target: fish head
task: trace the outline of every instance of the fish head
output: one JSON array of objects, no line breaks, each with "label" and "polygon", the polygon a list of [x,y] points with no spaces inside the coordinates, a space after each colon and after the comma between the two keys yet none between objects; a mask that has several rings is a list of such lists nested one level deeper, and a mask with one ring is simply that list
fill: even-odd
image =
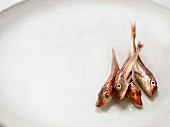
[{"label": "fish head", "polygon": [[154,77],[153,78],[149,78],[151,79],[147,81],[144,83],[144,87],[145,86],[147,90],[145,91],[147,92],[149,96],[153,96],[155,92],[158,88],[157,83]]},{"label": "fish head", "polygon": [[123,99],[127,91],[128,87],[128,82],[125,82],[121,80],[119,80],[116,84],[115,82],[115,87],[117,94],[120,99]]},{"label": "fish head", "polygon": [[149,96],[153,96],[155,92],[158,88],[156,79],[154,77],[151,73],[146,73],[148,74],[143,76],[136,72],[135,73],[135,77],[137,82],[143,87],[145,91]]},{"label": "fish head", "polygon": [[142,96],[141,91],[137,85],[135,84],[133,83],[135,82],[131,82],[131,84],[130,84],[127,92],[128,96],[128,97],[133,104],[137,107],[141,108],[143,105],[141,97]]},{"label": "fish head", "polygon": [[104,85],[101,89],[98,95],[98,98],[96,103],[96,107],[101,107],[108,103],[109,102],[110,102],[113,97],[115,90],[111,87],[112,88],[108,88],[108,85]]}]

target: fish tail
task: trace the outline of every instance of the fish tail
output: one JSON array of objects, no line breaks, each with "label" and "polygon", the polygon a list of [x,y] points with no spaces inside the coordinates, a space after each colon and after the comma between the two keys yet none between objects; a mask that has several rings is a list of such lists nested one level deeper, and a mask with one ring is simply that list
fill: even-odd
[{"label": "fish tail", "polygon": [[132,37],[131,50],[131,55],[133,55],[136,51],[135,38],[136,40],[136,23],[132,24],[131,25],[131,33]]},{"label": "fish tail", "polygon": [[141,50],[143,48],[144,44],[139,41],[137,46],[137,50]]},{"label": "fish tail", "polygon": [[115,53],[115,51],[112,47],[112,66],[111,64],[112,68],[110,76],[111,75],[115,75],[115,72],[116,74],[119,69],[119,67]]},{"label": "fish tail", "polygon": [[131,31],[132,37],[133,38],[135,39],[136,35],[136,23],[132,24],[131,23],[131,27],[132,33]]},{"label": "fish tail", "polygon": [[112,50],[112,56],[115,56],[115,51],[113,47]]}]

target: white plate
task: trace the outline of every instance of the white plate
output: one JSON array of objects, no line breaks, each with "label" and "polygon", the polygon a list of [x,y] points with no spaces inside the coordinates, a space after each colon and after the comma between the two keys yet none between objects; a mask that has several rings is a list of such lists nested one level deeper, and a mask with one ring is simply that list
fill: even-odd
[{"label": "white plate", "polygon": [[[144,1],[129,0],[127,1],[103,0],[94,0],[80,1],[76,0],[72,1],[64,0],[51,1],[43,0],[38,0],[34,1],[28,1],[11,8],[0,14],[0,121],[5,125],[9,127],[68,127],[72,126],[77,127],[98,127],[129,126],[133,127],[140,126],[166,126],[170,125],[170,103],[169,98],[170,94],[169,75],[170,70],[169,66],[170,62],[170,11],[152,3]],[[97,94],[110,72],[111,56],[111,49],[115,48],[120,67],[130,50],[131,37],[130,26],[133,22],[137,22],[137,40],[141,40],[145,45],[141,53],[141,57],[147,66],[153,73],[157,79],[159,86],[158,93],[152,98],[148,98],[143,92],[143,109],[136,109],[127,99],[121,100],[115,99],[107,106],[101,109],[96,109],[95,104],[97,98]]]}]

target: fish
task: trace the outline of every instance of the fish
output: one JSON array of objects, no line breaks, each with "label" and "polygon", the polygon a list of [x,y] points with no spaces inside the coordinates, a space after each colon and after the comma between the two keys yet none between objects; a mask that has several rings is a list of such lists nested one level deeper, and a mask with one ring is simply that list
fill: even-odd
[{"label": "fish", "polygon": [[123,99],[127,91],[129,84],[127,81],[128,76],[129,74],[132,70],[135,64],[137,59],[140,52],[143,47],[143,44],[139,43],[138,42],[137,50],[122,67],[117,73],[116,76],[114,84],[116,89],[117,94],[120,99]]},{"label": "fish", "polygon": [[142,108],[143,107],[143,103],[141,98],[142,94],[140,89],[137,84],[133,81],[132,80],[129,84],[128,88],[127,93],[126,93],[128,98],[134,106],[139,107],[137,108]]},{"label": "fish", "polygon": [[116,91],[114,87],[113,88],[115,78],[117,73],[119,69],[118,63],[116,57],[114,49],[112,49],[112,63],[111,72],[108,78],[98,94],[98,98],[96,103],[96,107],[101,107],[105,105],[111,101],[113,97],[114,98],[116,95]]},{"label": "fish", "polygon": [[[151,72],[144,64],[139,55],[138,58],[134,67],[134,76],[136,80],[136,81],[139,85],[146,93],[147,95],[152,96],[154,95],[155,91],[157,91],[158,87],[157,82],[154,76]],[[135,37],[136,39],[136,24],[134,24],[131,29],[132,37],[133,41],[132,42],[131,48],[134,53],[136,52]]]},{"label": "fish", "polygon": [[[127,81],[129,84],[128,89],[126,95],[130,101],[133,105],[139,108],[142,108],[143,106],[142,98],[142,94],[140,88],[139,88],[137,83],[133,80],[132,76],[134,75],[132,75],[133,69],[129,74],[128,79],[127,77]],[[131,54],[130,52],[123,66],[125,65],[125,64],[129,59],[131,55]]]}]

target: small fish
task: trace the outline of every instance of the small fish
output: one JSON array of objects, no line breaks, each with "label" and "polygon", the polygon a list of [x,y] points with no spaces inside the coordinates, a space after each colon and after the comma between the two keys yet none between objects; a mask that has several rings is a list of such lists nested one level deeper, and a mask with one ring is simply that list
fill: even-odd
[{"label": "small fish", "polygon": [[143,105],[141,97],[142,96],[141,91],[137,84],[136,85],[134,81],[132,81],[132,83],[131,81],[127,91],[127,96],[133,105],[137,107],[141,108]]},{"label": "small fish", "polygon": [[[136,79],[137,82],[149,96],[153,96],[156,90],[158,89],[157,82],[154,76],[148,68],[146,68],[146,67],[142,61],[140,57],[139,55],[135,66],[134,67],[134,75]],[[133,39],[132,48],[131,48],[134,53],[136,52],[135,38],[136,36],[136,25],[134,25],[136,24],[132,25],[132,37]]]},{"label": "small fish", "polygon": [[113,86],[116,75],[117,71],[118,73],[119,68],[118,63],[116,58],[114,49],[112,49],[112,66],[111,73],[109,77],[103,86],[98,94],[98,99],[96,103],[96,107],[100,107],[106,104],[111,101],[112,98],[116,95],[116,91],[114,87]]},{"label": "small fish", "polygon": [[137,59],[140,52],[143,47],[143,44],[139,43],[138,44],[137,50],[122,67],[118,72],[116,76],[115,83],[114,82],[117,94],[120,99],[123,99],[127,91],[129,83],[127,81],[128,76],[135,64]]}]

